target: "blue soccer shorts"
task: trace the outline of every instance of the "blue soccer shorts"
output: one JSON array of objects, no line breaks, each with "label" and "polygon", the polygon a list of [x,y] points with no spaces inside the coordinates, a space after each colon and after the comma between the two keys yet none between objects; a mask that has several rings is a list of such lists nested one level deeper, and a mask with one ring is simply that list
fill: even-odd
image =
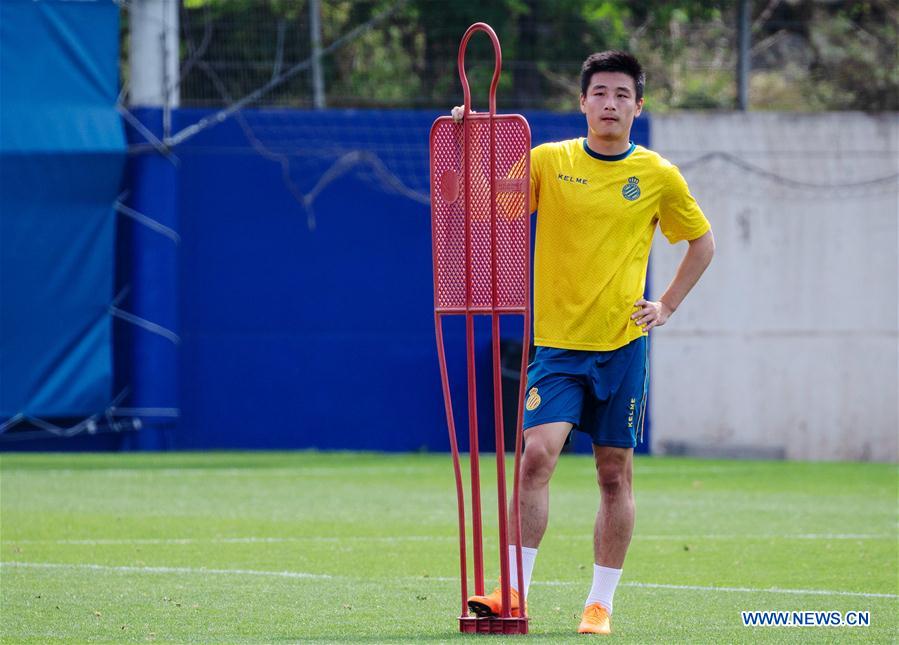
[{"label": "blue soccer shorts", "polygon": [[571,422],[574,428],[589,435],[594,445],[630,448],[636,447],[638,433],[641,438],[648,390],[648,341],[645,335],[620,348],[609,351],[593,351],[571,350],[537,346],[534,361],[528,366],[524,429],[551,422]]}]

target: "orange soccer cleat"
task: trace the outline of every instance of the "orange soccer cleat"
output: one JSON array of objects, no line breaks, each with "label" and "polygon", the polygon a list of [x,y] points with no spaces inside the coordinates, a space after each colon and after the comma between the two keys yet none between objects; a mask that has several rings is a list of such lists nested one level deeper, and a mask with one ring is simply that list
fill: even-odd
[{"label": "orange soccer cleat", "polygon": [[610,618],[607,610],[598,603],[592,603],[585,608],[583,613],[581,622],[578,629],[578,633],[611,634]]},{"label": "orange soccer cleat", "polygon": [[[468,606],[470,611],[479,617],[500,616],[502,613],[502,599],[501,590],[498,586],[490,594],[484,595],[476,595],[468,598]],[[510,587],[510,613],[512,617],[519,617],[519,593],[514,589]]]}]

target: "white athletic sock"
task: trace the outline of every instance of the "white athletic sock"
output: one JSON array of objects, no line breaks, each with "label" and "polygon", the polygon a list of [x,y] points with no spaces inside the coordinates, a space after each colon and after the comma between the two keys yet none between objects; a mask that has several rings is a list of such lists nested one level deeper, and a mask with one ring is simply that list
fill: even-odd
[{"label": "white athletic sock", "polygon": [[[537,548],[521,547],[523,579],[525,590],[524,596],[527,597],[537,552]],[[510,583],[512,588],[518,591],[518,582],[516,552],[517,550],[516,545],[508,545],[508,553],[510,577]]]},{"label": "white athletic sock", "polygon": [[594,563],[594,569],[592,586],[586,602],[585,606],[598,602],[607,610],[610,616],[612,614],[613,600],[614,594],[622,573],[622,569],[607,568]]}]

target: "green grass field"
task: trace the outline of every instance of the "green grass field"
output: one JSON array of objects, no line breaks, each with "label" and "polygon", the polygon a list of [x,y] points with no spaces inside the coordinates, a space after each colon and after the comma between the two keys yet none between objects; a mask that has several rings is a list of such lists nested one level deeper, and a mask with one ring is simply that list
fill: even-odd
[{"label": "green grass field", "polygon": [[[574,634],[590,581],[592,523],[598,500],[590,457],[563,456],[552,484],[550,526],[537,561],[530,598],[531,636],[505,637],[458,634],[459,589],[456,511],[450,456],[299,452],[287,453],[4,455],[0,458],[0,625],[1,642],[212,642],[235,643],[324,642],[506,642],[510,641],[577,642],[599,637]],[[637,526],[616,598],[612,640],[622,643],[896,642],[899,625],[897,542],[897,468],[892,465],[726,461],[639,457],[636,464]],[[870,610],[870,627],[742,627],[740,610]],[[485,496],[489,578],[496,576],[496,494]],[[490,491],[492,459],[482,455],[486,491]]]}]

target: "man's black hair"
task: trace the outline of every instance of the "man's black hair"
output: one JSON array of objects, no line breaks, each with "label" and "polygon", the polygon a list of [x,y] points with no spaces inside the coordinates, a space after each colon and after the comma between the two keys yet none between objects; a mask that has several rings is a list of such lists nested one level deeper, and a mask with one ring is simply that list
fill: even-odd
[{"label": "man's black hair", "polygon": [[586,97],[590,81],[594,73],[601,72],[620,72],[631,76],[634,81],[636,92],[636,101],[640,100],[644,95],[645,75],[639,62],[634,56],[626,52],[615,50],[609,50],[592,54],[583,62],[581,74],[581,94]]}]

